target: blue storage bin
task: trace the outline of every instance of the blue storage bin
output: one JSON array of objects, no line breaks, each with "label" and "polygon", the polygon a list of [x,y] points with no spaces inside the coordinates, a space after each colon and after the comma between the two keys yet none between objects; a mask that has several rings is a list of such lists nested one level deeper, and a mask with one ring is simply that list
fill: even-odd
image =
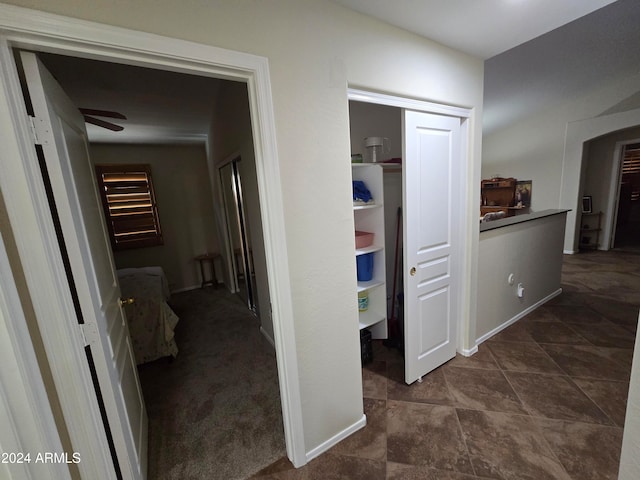
[{"label": "blue storage bin", "polygon": [[357,265],[357,281],[368,281],[372,280],[373,276],[373,271],[374,253],[367,253],[356,257]]}]

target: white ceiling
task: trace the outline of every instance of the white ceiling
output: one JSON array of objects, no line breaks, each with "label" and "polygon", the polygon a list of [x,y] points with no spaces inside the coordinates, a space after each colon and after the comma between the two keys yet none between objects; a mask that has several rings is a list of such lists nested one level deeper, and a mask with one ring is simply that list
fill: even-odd
[{"label": "white ceiling", "polygon": [[494,56],[561,26],[615,1],[616,0],[393,0],[332,0],[337,3],[453,48],[484,59]]},{"label": "white ceiling", "polygon": [[[590,90],[617,75],[640,72],[640,0],[634,0],[514,0],[330,0],[376,16],[457,49],[485,58],[485,90],[483,127],[485,135],[570,96]],[[210,116],[221,80],[129,66],[43,54],[45,63],[78,107],[119,111],[127,116],[127,120],[115,121],[126,127],[123,132],[114,133],[88,124],[89,138],[95,142],[190,141],[203,139],[208,132]],[[632,104],[640,106],[640,95],[627,100]],[[559,28],[555,28],[576,18],[579,19]]]}]

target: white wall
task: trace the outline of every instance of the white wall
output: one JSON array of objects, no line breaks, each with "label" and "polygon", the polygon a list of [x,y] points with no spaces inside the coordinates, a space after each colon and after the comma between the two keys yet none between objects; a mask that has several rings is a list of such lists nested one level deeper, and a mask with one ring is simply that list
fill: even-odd
[{"label": "white wall", "polygon": [[627,406],[624,429],[618,480],[634,480],[640,477],[640,457],[637,455],[640,450],[640,331],[638,331],[636,337],[631,373]]},{"label": "white wall", "polygon": [[[244,83],[232,82],[222,82],[219,87],[218,100],[212,110],[212,121],[209,135],[210,159],[215,189],[219,184],[219,168],[230,156],[239,155],[241,159],[239,166],[246,219],[250,233],[257,292],[257,300],[262,331],[273,342],[273,324],[271,316],[270,298],[259,197],[250,111],[247,87]],[[218,213],[219,221],[217,225],[219,239],[225,234],[223,217]],[[220,242],[221,247],[219,251],[225,258],[225,265],[229,262],[222,242]],[[223,205],[216,205],[216,211],[221,213]],[[220,196],[214,195],[215,201],[219,204]]]},{"label": "white wall", "polygon": [[[279,167],[282,174],[282,191],[291,281],[306,452],[321,450],[326,441],[360,421],[363,413],[356,298],[355,260],[353,256],[353,223],[351,197],[347,85],[472,109],[468,150],[470,159],[469,206],[475,209],[467,222],[477,224],[476,200],[479,196],[483,66],[481,61],[324,0],[273,0],[268,2],[215,0],[204,2],[197,0],[142,0],[118,2],[115,6],[112,0],[14,0],[9,3],[173,37],[264,56],[268,59],[273,98]],[[461,308],[467,322],[473,322],[477,236],[471,237],[464,257],[471,275],[465,280],[469,293]]]},{"label": "white wall", "polygon": [[[480,234],[478,269],[477,334],[479,343],[485,340],[560,292],[562,260],[562,247],[566,217],[565,213],[546,217],[482,232]],[[520,282],[524,287],[524,294],[522,298],[517,296],[517,286]],[[509,285],[508,280],[510,273],[514,273],[514,285]]]},{"label": "white wall", "polygon": [[198,255],[218,250],[214,227],[213,199],[208,178],[205,150],[203,145],[138,145],[92,144],[91,149],[92,160],[96,164],[123,163],[136,164],[141,163],[150,165],[164,242],[161,246],[130,249],[113,252],[117,268],[136,267],[158,265],[163,267],[172,291],[176,291],[199,287],[201,283],[200,265],[193,258]]},{"label": "white wall", "polygon": [[351,154],[361,153],[365,158],[364,138],[372,136],[384,137],[389,139],[390,153],[383,155],[383,160],[393,158],[402,157],[402,147],[403,143],[402,134],[402,112],[401,108],[355,101],[350,101],[349,104]]}]

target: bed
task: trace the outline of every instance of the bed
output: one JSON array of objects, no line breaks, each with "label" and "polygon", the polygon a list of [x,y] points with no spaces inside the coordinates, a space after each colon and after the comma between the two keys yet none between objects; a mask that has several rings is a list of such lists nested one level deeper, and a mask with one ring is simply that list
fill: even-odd
[{"label": "bed", "polygon": [[165,357],[176,357],[178,353],[178,348],[174,338],[174,331],[179,319],[167,303],[170,297],[167,279],[161,267],[123,268],[117,271],[119,280],[122,298],[135,298],[135,302],[124,306],[137,365]]}]

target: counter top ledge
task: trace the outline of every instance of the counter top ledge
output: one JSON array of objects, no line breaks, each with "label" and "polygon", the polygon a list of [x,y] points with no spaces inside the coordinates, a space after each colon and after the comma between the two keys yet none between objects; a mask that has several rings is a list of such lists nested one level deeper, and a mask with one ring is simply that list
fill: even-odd
[{"label": "counter top ledge", "polygon": [[480,224],[480,232],[482,232],[512,225],[550,216],[565,213],[571,210],[566,209],[548,209],[542,211],[525,214],[517,215],[483,223],[482,221]]}]

